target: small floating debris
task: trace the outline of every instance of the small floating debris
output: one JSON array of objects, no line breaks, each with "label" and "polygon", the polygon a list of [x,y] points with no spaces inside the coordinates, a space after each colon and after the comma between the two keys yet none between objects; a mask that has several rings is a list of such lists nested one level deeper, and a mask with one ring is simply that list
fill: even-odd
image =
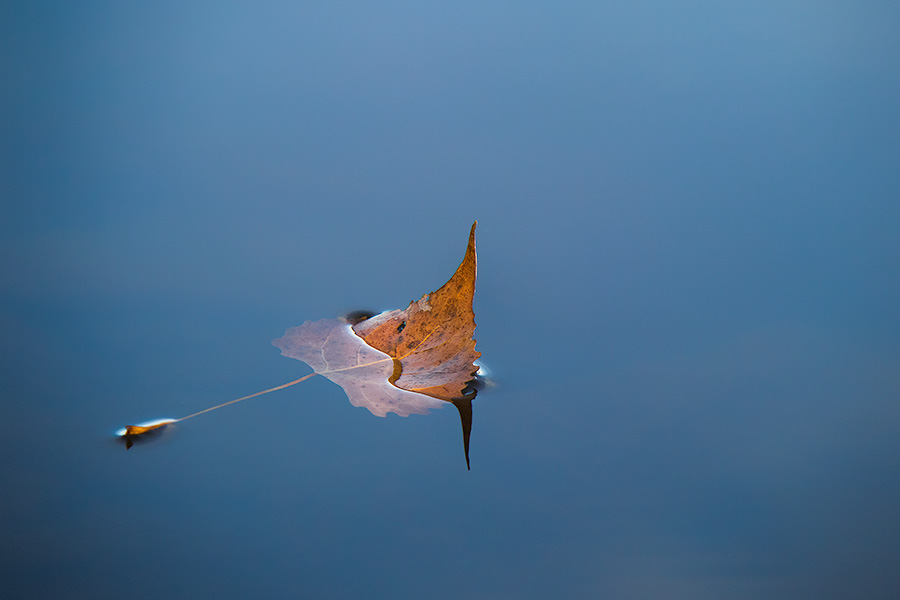
[{"label": "small floating debris", "polygon": [[163,419],[158,419],[124,427],[117,430],[115,435],[124,439],[127,449],[131,448],[136,438],[147,434],[159,432],[168,425],[178,421],[178,419],[165,418]]}]

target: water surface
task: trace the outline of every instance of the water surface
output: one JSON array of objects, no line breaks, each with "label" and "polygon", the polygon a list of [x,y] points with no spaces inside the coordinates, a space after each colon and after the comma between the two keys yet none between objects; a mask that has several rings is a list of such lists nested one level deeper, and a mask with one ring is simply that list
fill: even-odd
[{"label": "water surface", "polygon": [[[886,4],[781,2],[739,7],[703,3],[500,3],[455,6],[258,3],[247,5],[80,3],[77,9],[32,2],[9,6],[0,22],[3,73],[0,193],[0,313],[2,361],[0,595],[11,598],[547,598],[893,598],[898,585],[900,476],[900,236],[898,10]],[[183,415],[301,377],[309,370],[269,344],[291,326],[355,309],[398,309],[445,282],[462,258],[469,225],[478,218],[477,345],[498,384],[475,399],[470,472],[465,469],[456,410],[381,419],[350,405],[341,389],[321,377],[166,428],[157,439],[126,451],[112,436],[124,424]]]}]

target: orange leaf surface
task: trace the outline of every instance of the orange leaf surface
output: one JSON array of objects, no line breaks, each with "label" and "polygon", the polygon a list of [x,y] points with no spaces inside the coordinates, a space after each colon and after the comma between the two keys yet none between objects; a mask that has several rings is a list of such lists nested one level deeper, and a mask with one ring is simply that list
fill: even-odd
[{"label": "orange leaf surface", "polygon": [[447,401],[457,400],[464,396],[464,390],[477,371],[473,363],[481,354],[475,350],[473,301],[477,271],[475,232],[476,222],[472,227],[464,259],[450,280],[436,291],[410,303],[406,309],[385,312],[354,325],[353,330],[369,345],[391,356],[399,366],[399,374],[395,373],[391,382],[399,388],[424,394]]},{"label": "orange leaf surface", "polygon": [[477,269],[475,242],[475,223],[472,227],[464,259],[450,280],[438,290],[413,302],[404,310],[387,311],[352,325],[345,319],[327,319],[308,322],[288,330],[283,337],[273,341],[283,355],[306,362],[317,373],[342,386],[354,406],[367,407],[374,415],[383,416],[390,412],[403,416],[426,413],[429,409],[442,407],[444,402],[453,403],[460,412],[467,465],[472,415],[471,401],[477,391],[469,386],[478,369],[473,363],[481,354],[475,350],[473,300]]}]

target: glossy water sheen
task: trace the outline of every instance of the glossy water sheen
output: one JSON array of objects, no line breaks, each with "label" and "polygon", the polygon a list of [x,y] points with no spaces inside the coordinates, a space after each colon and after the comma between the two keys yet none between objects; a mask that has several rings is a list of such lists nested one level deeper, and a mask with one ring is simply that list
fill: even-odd
[{"label": "glossy water sheen", "polygon": [[[331,3],[8,3],[0,19],[0,390],[0,598],[331,598],[894,599],[900,586],[900,203],[900,23],[893,3],[758,3]],[[456,410],[382,419],[350,404],[341,388],[321,377],[191,418],[126,451],[115,428],[165,415],[178,417],[302,377],[309,369],[270,346],[287,328],[351,311],[398,309],[444,283],[459,263],[474,219],[479,219],[475,338],[495,381],[476,398],[467,472]]]}]

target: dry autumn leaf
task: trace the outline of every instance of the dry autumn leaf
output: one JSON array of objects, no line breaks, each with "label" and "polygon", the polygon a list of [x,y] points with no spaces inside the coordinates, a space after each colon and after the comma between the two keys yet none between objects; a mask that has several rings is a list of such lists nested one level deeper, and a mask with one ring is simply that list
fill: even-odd
[{"label": "dry autumn leaf", "polygon": [[410,303],[406,309],[385,312],[354,325],[353,330],[369,345],[391,356],[398,365],[392,382],[399,388],[428,395],[446,401],[458,400],[465,395],[464,390],[478,369],[472,365],[481,353],[475,350],[473,301],[477,271],[475,243],[475,223],[472,227],[464,259],[450,280],[436,291]]},{"label": "dry autumn leaf", "polygon": [[410,303],[405,310],[387,311],[351,326],[346,320],[332,319],[310,322],[288,330],[284,336],[273,341],[283,355],[306,362],[315,371],[343,387],[353,405],[368,408],[373,414],[384,417],[388,411],[403,416],[426,413],[429,408],[441,408],[445,402],[453,403],[460,412],[464,439],[464,449],[468,466],[468,445],[472,419],[471,401],[476,392],[470,385],[478,369],[473,363],[481,354],[475,350],[473,301],[477,269],[475,238],[476,223],[472,226],[464,259],[450,280],[438,290]]},{"label": "dry autumn leaf", "polygon": [[118,433],[130,448],[134,439],[169,424],[185,420],[230,404],[291,386],[319,374],[341,386],[354,406],[367,408],[375,415],[383,417],[390,412],[403,416],[422,414],[450,403],[457,407],[461,419],[466,462],[469,467],[468,447],[472,420],[472,400],[477,392],[473,386],[478,368],[473,362],[481,355],[475,350],[473,301],[477,271],[475,240],[476,221],[472,226],[464,259],[450,280],[439,289],[409,304],[406,309],[389,311],[367,318],[322,319],[288,329],[284,336],[273,341],[283,355],[306,362],[315,372],[292,382],[215,406],[176,420],[169,419],[122,428]]}]

